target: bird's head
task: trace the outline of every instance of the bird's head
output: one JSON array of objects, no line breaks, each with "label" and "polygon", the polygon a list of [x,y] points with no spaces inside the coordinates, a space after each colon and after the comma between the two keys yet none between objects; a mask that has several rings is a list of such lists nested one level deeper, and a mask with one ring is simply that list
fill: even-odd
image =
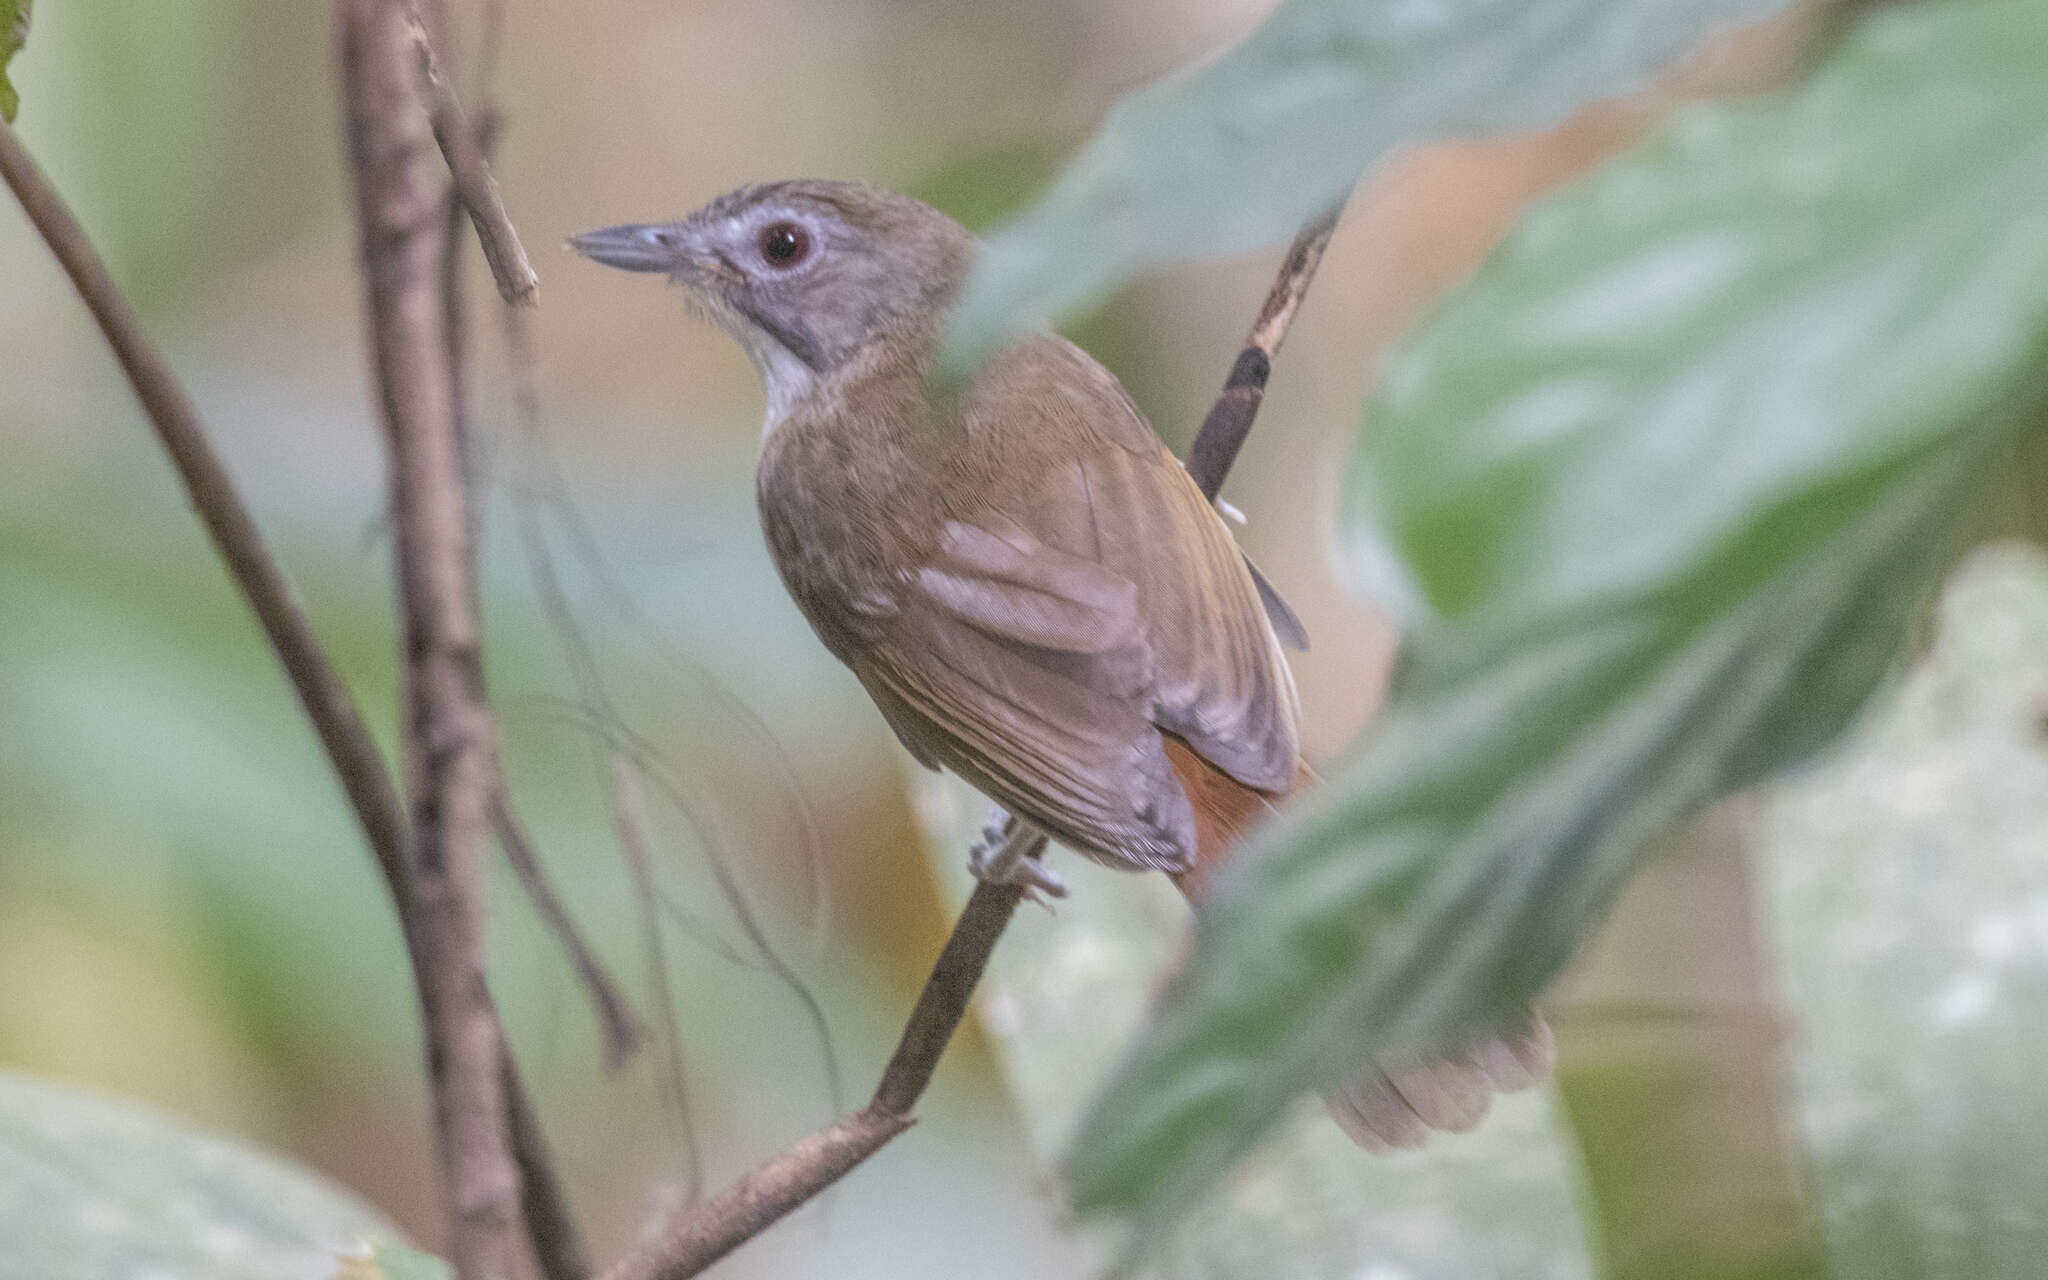
[{"label": "bird's head", "polygon": [[975,241],[957,222],[917,200],[860,184],[820,180],[793,180],[740,188],[675,222],[612,227],[575,236],[570,245],[589,259],[622,269],[665,274],[684,287],[698,308],[740,340],[762,375],[768,393],[770,426],[819,379],[877,340],[927,343],[971,266]]}]

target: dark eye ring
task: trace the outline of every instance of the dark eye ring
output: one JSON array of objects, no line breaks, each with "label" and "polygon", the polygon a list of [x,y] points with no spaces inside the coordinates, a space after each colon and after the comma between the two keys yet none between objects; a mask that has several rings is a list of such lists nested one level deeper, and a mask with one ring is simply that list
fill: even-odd
[{"label": "dark eye ring", "polygon": [[779,221],[763,228],[758,235],[758,246],[761,257],[772,267],[788,268],[802,260],[810,250],[810,236],[802,226],[790,221]]}]

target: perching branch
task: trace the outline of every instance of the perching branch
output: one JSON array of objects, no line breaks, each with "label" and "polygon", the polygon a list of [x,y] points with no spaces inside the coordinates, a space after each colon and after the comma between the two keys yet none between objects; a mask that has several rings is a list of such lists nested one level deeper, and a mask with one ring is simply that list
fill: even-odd
[{"label": "perching branch", "polygon": [[[604,1273],[604,1280],[688,1280],[816,1196],[914,1123],[913,1111],[967,1009],[971,996],[1024,891],[1018,886],[978,882],[922,992],[871,1101],[865,1107],[792,1144],[710,1200],[676,1214],[655,1239]],[[1292,246],[1220,397],[1207,415],[1190,451],[1189,471],[1213,500],[1247,436],[1261,402],[1272,358],[1283,341],[1335,228],[1341,206],[1303,230]],[[1041,855],[1046,844],[1042,836],[1028,856]]]},{"label": "perching branch", "polygon": [[451,1257],[458,1280],[495,1280],[513,1273],[523,1182],[511,1148],[500,1028],[485,985],[482,874],[496,770],[494,724],[484,699],[464,465],[442,277],[445,243],[439,232],[449,181],[433,155],[432,128],[410,25],[391,0],[341,0],[342,76],[359,218],[371,345],[389,456],[405,684],[405,726],[418,928],[419,982],[426,1025],[428,1068],[451,1222]]}]

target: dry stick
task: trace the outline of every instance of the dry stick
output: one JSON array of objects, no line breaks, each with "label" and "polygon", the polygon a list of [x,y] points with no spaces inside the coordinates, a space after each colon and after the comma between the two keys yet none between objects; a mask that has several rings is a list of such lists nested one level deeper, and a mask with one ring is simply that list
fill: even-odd
[{"label": "dry stick", "polygon": [[[574,921],[513,806],[502,759],[495,758],[491,820],[499,844],[541,922],[561,946],[598,1017],[607,1069],[616,1069],[629,1059],[644,1041],[644,1031],[620,989]],[[451,367],[457,380],[456,410],[466,477],[474,483],[478,473],[462,382],[465,368],[461,258],[463,206],[459,196],[448,201],[443,231],[445,248],[441,286],[445,301]],[[488,159],[498,131],[498,115],[487,107],[478,118],[479,147]],[[506,315],[524,318],[519,308],[508,305]],[[468,573],[473,586],[477,580],[473,562]]]},{"label": "dry stick", "polygon": [[539,282],[507,212],[475,127],[469,121],[452,84],[435,52],[428,28],[415,3],[409,1],[403,5],[407,35],[412,43],[430,96],[430,116],[433,133],[454,179],[456,193],[470,217],[502,298],[508,303],[532,305]]},{"label": "dry stick", "polygon": [[[711,1200],[677,1215],[653,1241],[604,1273],[604,1280],[688,1280],[808,1201],[912,1125],[912,1113],[965,1012],[973,992],[1023,893],[1019,885],[977,883],[919,998],[873,1098],[866,1107],[789,1146]],[[1221,395],[1205,419],[1190,452],[1189,471],[1213,500],[1245,439],[1262,400],[1272,358],[1286,335],[1336,225],[1341,205],[1305,228],[1293,243]],[[1046,844],[1041,835],[1028,856],[1040,857]]]},{"label": "dry stick", "polygon": [[680,1025],[661,936],[657,884],[645,840],[635,773],[622,751],[609,744],[599,752],[606,772],[614,834],[630,876],[639,913],[643,949],[663,1040],[664,1080],[675,1124],[683,1139],[683,1204],[693,1206],[701,1199],[704,1177],[701,1144],[693,1122],[688,1081],[685,1071]]},{"label": "dry stick", "polygon": [[[384,761],[349,692],[320,645],[292,591],[208,439],[194,406],[161,354],[149,340],[81,228],[5,122],[0,122],[0,173],[72,281],[119,361],[229,573],[255,614],[325,752],[367,840],[398,914],[417,980],[420,974],[407,826],[402,805]],[[552,1268],[539,1238],[574,1241],[558,1187],[516,1077],[507,1075],[515,1120],[514,1137],[530,1200],[529,1212],[542,1211],[533,1228],[549,1280],[578,1280],[588,1273],[587,1264],[574,1271]]]},{"label": "dry stick", "polygon": [[451,1219],[451,1257],[458,1280],[495,1280],[512,1274],[521,1209],[521,1177],[511,1149],[502,1065],[503,1037],[484,982],[484,917],[481,882],[494,772],[493,724],[483,697],[478,624],[470,579],[469,524],[441,271],[446,245],[438,233],[448,182],[433,155],[430,122],[415,55],[403,16],[390,0],[341,0],[342,72],[358,206],[370,333],[390,462],[407,712],[405,719],[428,1067]]},{"label": "dry stick", "polygon": [[1214,501],[1246,438],[1262,401],[1272,362],[1283,341],[1330,240],[1342,209],[1341,203],[1299,232],[1216,402],[1209,411],[1189,451],[1187,469],[1205,495]]}]

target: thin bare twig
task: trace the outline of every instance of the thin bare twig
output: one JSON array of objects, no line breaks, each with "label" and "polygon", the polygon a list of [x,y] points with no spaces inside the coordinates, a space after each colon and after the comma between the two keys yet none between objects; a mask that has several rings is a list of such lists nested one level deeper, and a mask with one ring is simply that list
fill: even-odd
[{"label": "thin bare twig", "polygon": [[1261,404],[1272,364],[1333,234],[1342,208],[1340,204],[1303,229],[1297,236],[1217,400],[1208,413],[1189,451],[1187,469],[1205,495],[1214,501],[1247,436]]},{"label": "thin bare twig", "polygon": [[629,873],[640,918],[643,950],[663,1039],[665,1066],[663,1078],[676,1125],[682,1137],[684,1177],[683,1205],[694,1206],[701,1198],[704,1179],[701,1145],[695,1127],[682,1052],[682,1039],[658,915],[659,893],[645,839],[636,775],[625,755],[615,746],[606,743],[600,753],[605,764],[614,832]]},{"label": "thin bare twig", "polygon": [[431,156],[431,126],[407,21],[390,0],[341,0],[342,70],[360,227],[371,344],[389,453],[406,694],[405,720],[421,979],[429,1074],[451,1218],[451,1259],[459,1280],[496,1280],[512,1273],[521,1208],[521,1175],[512,1152],[503,1070],[503,1036],[484,982],[484,919],[481,879],[495,771],[494,727],[482,691],[479,626],[470,574],[470,528],[441,270],[446,246],[438,231],[449,187]]},{"label": "thin bare twig", "polygon": [[607,1067],[620,1067],[643,1044],[645,1031],[601,961],[574,924],[515,811],[506,785],[501,778],[494,781],[490,817],[497,840],[543,923],[561,944],[573,969],[589,995],[597,1013],[605,1047]]},{"label": "thin bare twig", "polygon": [[539,282],[507,212],[477,132],[464,111],[452,82],[436,54],[428,25],[413,0],[404,0],[406,33],[413,45],[430,97],[431,128],[454,179],[456,193],[475,227],[485,257],[503,300],[516,305],[532,305]]},{"label": "thin bare twig", "polygon": [[[837,1057],[821,1004],[770,940],[759,917],[740,884],[715,825],[705,823],[699,815],[706,806],[675,772],[661,765],[657,748],[615,718],[579,716],[576,722],[610,748],[614,783],[612,790],[614,814],[637,809],[637,790],[619,785],[622,780],[635,775],[651,784],[675,813],[693,828],[703,844],[705,860],[723,898],[758,961],[753,966],[789,991],[811,1023],[820,1048],[830,1106],[836,1111],[841,1104],[842,1082]],[[622,836],[634,826],[629,823]]]},{"label": "thin bare twig", "polygon": [[[679,1213],[655,1239],[605,1272],[603,1280],[688,1280],[820,1193],[913,1124],[912,1113],[965,1012],[981,976],[1022,895],[1018,886],[979,883],[973,891],[923,990],[869,1105],[794,1143],[702,1205]],[[1286,335],[1334,229],[1341,205],[1303,230],[1292,245],[1221,395],[1206,417],[1190,452],[1189,471],[1213,500],[1247,436],[1261,402],[1271,360]],[[1028,856],[1040,857],[1046,844],[1041,836]]]},{"label": "thin bare twig", "polygon": [[674,1012],[658,902],[663,899],[647,847],[636,782],[643,773],[699,834],[717,886],[760,958],[740,961],[767,974],[794,994],[817,1034],[825,1067],[830,1110],[843,1107],[840,1071],[821,1005],[768,939],[712,828],[700,816],[684,785],[655,763],[660,752],[629,729],[609,692],[590,640],[579,624],[550,550],[540,503],[550,503],[585,565],[606,589],[615,607],[640,626],[676,668],[761,734],[789,782],[814,883],[814,924],[821,929],[829,901],[814,829],[790,765],[754,712],[689,660],[643,612],[609,566],[573,504],[547,443],[535,374],[536,362],[527,313],[508,305],[501,310],[515,417],[527,455],[528,478],[513,491],[520,511],[517,523],[534,589],[570,671],[581,713],[577,722],[599,740],[599,769],[608,793],[614,832],[641,908],[642,944],[666,1058],[667,1099],[683,1138],[685,1211],[700,1201],[703,1169],[683,1064],[680,1030]]},{"label": "thin bare twig", "polygon": [[749,1172],[718,1196],[680,1219],[652,1250],[637,1254],[606,1275],[603,1280],[651,1280],[694,1276],[823,1191],[914,1123],[910,1118],[880,1114],[870,1108],[855,1112],[801,1139]]},{"label": "thin bare twig", "polygon": [[544,504],[567,539],[571,552],[614,611],[661,654],[675,673],[696,687],[762,742],[769,766],[779,775],[798,828],[799,843],[811,888],[810,929],[813,949],[823,949],[831,912],[829,872],[812,814],[793,763],[757,712],[698,662],[692,660],[639,603],[607,559],[592,529],[572,498],[543,422],[535,374],[536,362],[528,314],[508,306],[502,310],[506,356],[513,387],[513,405],[529,477],[516,494],[523,512],[519,523],[532,575],[587,709],[614,723],[619,720],[566,595],[548,548],[548,538],[537,508]]}]

